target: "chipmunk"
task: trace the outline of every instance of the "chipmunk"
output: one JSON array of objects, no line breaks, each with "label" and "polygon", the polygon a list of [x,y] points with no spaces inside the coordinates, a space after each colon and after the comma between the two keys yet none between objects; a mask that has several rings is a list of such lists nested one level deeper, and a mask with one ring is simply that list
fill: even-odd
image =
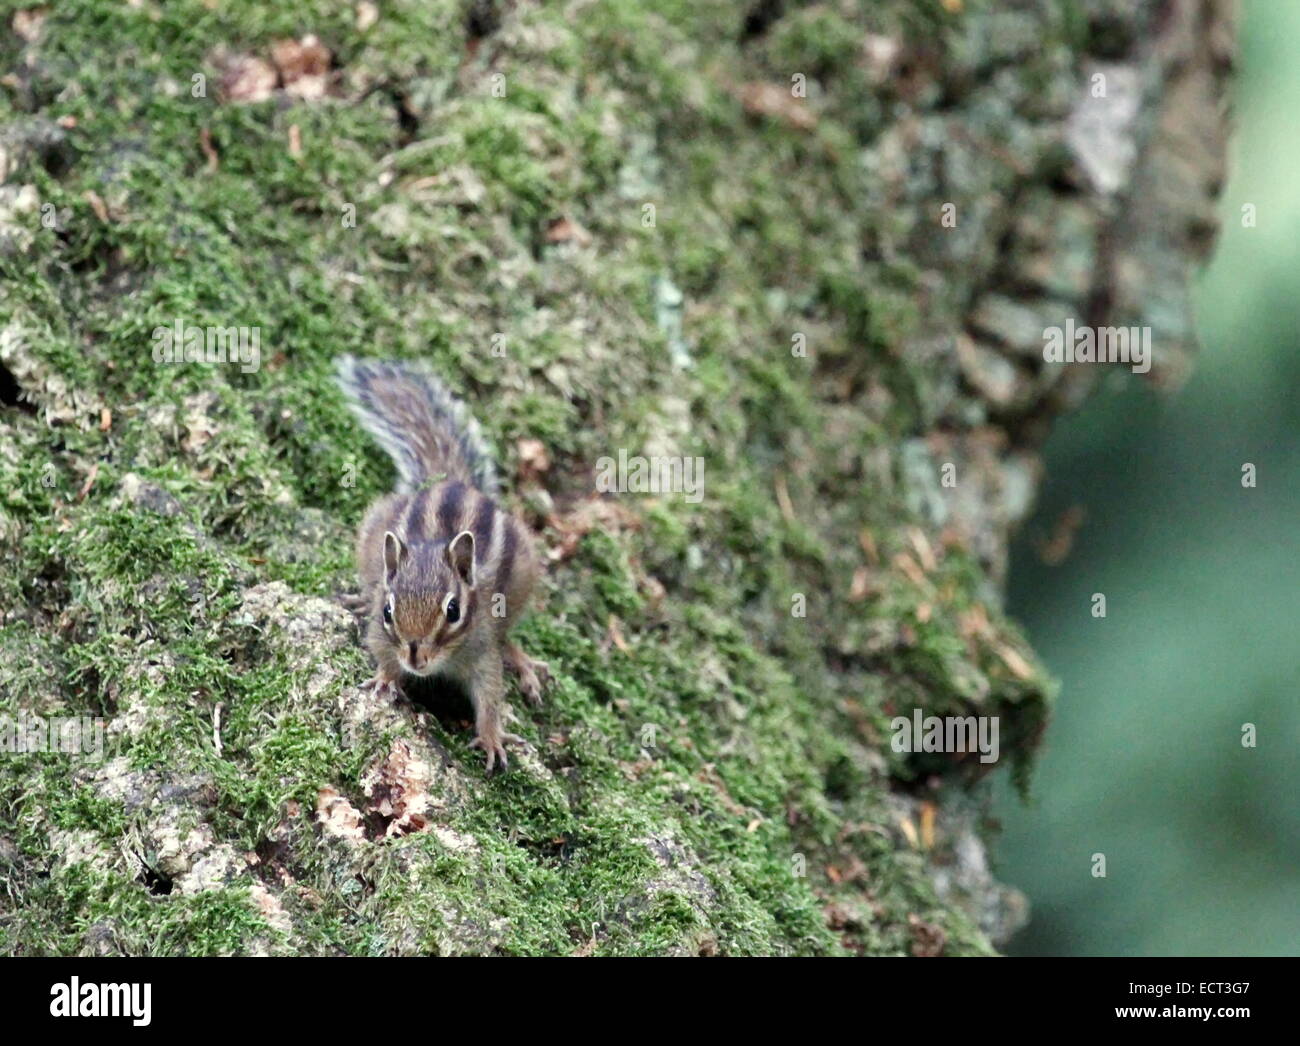
[{"label": "chipmunk", "polygon": [[517,673],[522,691],[532,704],[539,704],[548,666],[527,656],[507,634],[526,604],[539,574],[539,563],[527,527],[493,501],[497,486],[494,464],[470,411],[432,374],[404,363],[358,360],[349,356],[337,360],[338,381],[360,421],[395,462],[399,475],[397,490],[372,504],[358,531],[356,557],[361,591],[351,604],[368,618],[363,641],[377,663],[376,675],[364,685],[399,692],[410,678],[440,674],[459,680],[467,689],[475,710],[476,737],[472,745],[485,751],[488,772],[507,766],[506,743],[523,741],[502,728],[503,665]]}]

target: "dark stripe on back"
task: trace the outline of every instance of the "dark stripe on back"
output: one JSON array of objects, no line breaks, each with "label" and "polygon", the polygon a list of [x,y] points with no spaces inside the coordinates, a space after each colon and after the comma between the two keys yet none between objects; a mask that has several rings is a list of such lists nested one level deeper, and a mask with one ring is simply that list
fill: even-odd
[{"label": "dark stripe on back", "polygon": [[475,543],[475,558],[478,563],[483,563],[489,555],[492,535],[493,523],[496,511],[490,498],[483,496],[479,500],[473,520],[469,528],[474,535]]},{"label": "dark stripe on back", "polygon": [[437,536],[451,538],[459,531],[456,530],[467,488],[463,483],[451,482],[444,487],[437,509]]},{"label": "dark stripe on back", "polygon": [[423,488],[413,496],[405,515],[404,526],[404,538],[408,541],[425,541],[425,531],[427,509],[432,496],[429,488]]}]

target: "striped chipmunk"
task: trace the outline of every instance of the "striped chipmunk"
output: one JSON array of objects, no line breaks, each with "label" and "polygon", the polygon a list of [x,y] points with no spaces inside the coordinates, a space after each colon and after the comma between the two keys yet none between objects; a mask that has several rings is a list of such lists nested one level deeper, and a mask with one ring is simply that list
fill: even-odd
[{"label": "striped chipmunk", "polygon": [[539,563],[527,526],[494,502],[498,482],[490,453],[470,412],[433,374],[406,363],[360,360],[347,356],[337,360],[338,381],[362,424],[395,463],[398,473],[396,492],[381,497],[369,509],[359,529],[356,552],[361,593],[349,602],[366,621],[363,641],[376,661],[376,675],[364,685],[398,693],[412,678],[440,675],[456,679],[467,689],[476,713],[476,746],[485,752],[488,772],[507,765],[505,743],[523,740],[502,730],[503,666],[513,670],[528,701],[539,705],[548,667],[528,657],[507,633],[526,605],[539,573]]}]

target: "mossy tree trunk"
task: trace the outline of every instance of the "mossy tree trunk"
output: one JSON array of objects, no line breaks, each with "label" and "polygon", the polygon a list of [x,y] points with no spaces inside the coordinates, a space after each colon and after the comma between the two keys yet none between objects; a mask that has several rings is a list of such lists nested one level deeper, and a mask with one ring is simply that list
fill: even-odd
[{"label": "mossy tree trunk", "polygon": [[[1231,27],[1218,0],[1139,5],[1099,0],[756,4],[746,15],[724,2],[133,4],[89,0],[15,13],[0,52],[0,558],[0,714],[104,718],[104,755],[0,755],[0,950],[19,953],[988,953],[1024,915],[1023,900],[990,877],[981,835],[989,777],[976,759],[892,752],[890,718],[909,714],[998,716],[1002,759],[1023,781],[1047,718],[1052,685],[998,605],[1009,531],[1030,507],[1045,426],[1103,371],[1043,362],[1043,328],[1066,322],[1151,326],[1156,380],[1177,379],[1190,343],[1185,276],[1212,238]],[[423,359],[465,395],[499,451],[512,505],[537,529],[549,574],[521,638],[555,678],[541,712],[514,698],[525,743],[507,774],[485,779],[457,694],[393,704],[358,690],[369,669],[339,595],[352,586],[351,530],[393,474],[349,416],[328,376],[340,353]],[[702,496],[597,492],[597,461],[621,452],[702,459]],[[178,324],[257,330],[257,366],[158,360],[156,330]]]}]

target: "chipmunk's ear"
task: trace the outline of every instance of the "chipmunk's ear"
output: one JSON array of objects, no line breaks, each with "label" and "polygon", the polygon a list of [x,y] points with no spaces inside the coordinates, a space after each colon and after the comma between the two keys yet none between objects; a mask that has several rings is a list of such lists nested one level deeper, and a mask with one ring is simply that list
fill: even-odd
[{"label": "chipmunk's ear", "polygon": [[475,539],[473,533],[467,530],[461,532],[454,537],[447,547],[447,559],[449,564],[455,571],[465,585],[472,588],[474,584],[474,569]]},{"label": "chipmunk's ear", "polygon": [[384,558],[386,582],[391,583],[395,577],[398,567],[407,554],[407,547],[393,531],[387,531],[384,536]]}]

